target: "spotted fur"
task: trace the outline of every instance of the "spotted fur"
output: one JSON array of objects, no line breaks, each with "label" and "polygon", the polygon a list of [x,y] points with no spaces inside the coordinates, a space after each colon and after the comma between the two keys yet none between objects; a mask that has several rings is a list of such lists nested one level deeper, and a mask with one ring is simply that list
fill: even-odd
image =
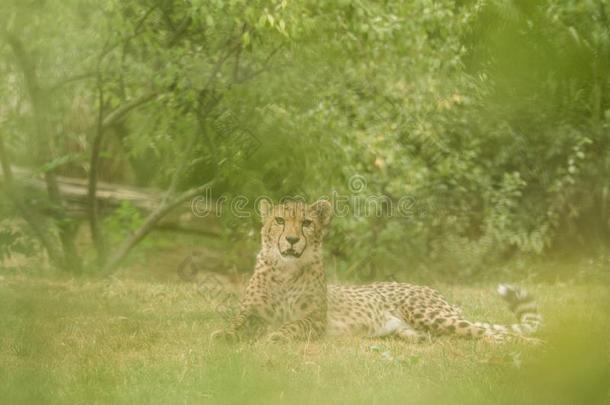
[{"label": "spotted fur", "polygon": [[448,303],[439,292],[429,287],[395,282],[383,282],[366,285],[327,285],[322,262],[322,241],[332,213],[332,207],[328,201],[322,200],[310,205],[299,202],[291,202],[274,206],[264,200],[260,206],[263,223],[261,232],[262,248],[258,255],[254,273],[248,283],[238,314],[225,329],[214,333],[214,337],[237,338],[244,335],[246,331],[259,331],[265,326],[272,328],[267,339],[275,340],[312,339],[326,333],[333,335],[349,334],[374,337],[383,336],[395,336],[412,341],[419,341],[431,335],[450,334],[473,338],[488,337],[500,339],[513,335],[525,335],[535,332],[540,326],[542,319],[532,298],[522,289],[509,285],[500,285],[498,291],[519,321],[511,326],[467,320],[457,307]]}]

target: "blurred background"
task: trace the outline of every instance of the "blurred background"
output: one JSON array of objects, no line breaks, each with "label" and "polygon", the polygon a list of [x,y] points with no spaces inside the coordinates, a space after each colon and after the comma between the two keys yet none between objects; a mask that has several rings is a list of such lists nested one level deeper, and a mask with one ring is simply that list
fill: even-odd
[{"label": "blurred background", "polygon": [[[0,403],[404,403],[477,404],[610,403],[610,3],[606,0],[265,0],[0,0]],[[394,280],[425,283],[436,288],[474,319],[513,323],[514,319],[493,292],[496,281],[518,282],[537,298],[545,320],[540,347],[516,341],[502,345],[448,338],[417,345],[386,339],[325,340],[272,347],[262,343],[213,347],[207,337],[231,316],[260,246],[256,201],[264,196],[278,202],[285,198],[330,199],[336,211],[323,248],[328,279],[355,282]]]},{"label": "blurred background", "polygon": [[610,39],[608,5],[605,0],[449,1],[370,1],[112,0],[3,0],[0,9],[0,152],[2,167],[0,207],[0,264],[7,272],[64,272],[68,274],[110,274],[121,268],[145,268],[151,274],[172,271],[194,252],[204,267],[218,272],[249,273],[259,244],[255,200],[260,197],[332,198],[345,211],[334,219],[326,242],[327,268],[339,278],[368,280],[388,278],[457,280],[526,278],[532,280],[587,279],[607,281],[610,271]]}]

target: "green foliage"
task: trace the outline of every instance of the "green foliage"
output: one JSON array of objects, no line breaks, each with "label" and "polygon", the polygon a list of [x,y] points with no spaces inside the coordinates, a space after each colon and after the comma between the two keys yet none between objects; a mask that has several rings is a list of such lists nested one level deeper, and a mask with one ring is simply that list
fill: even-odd
[{"label": "green foliage", "polygon": [[129,202],[125,201],[120,204],[120,206],[104,219],[104,225],[108,230],[110,235],[114,238],[113,242],[119,242],[121,239],[135,231],[142,224],[143,220],[141,211],[136,208]]},{"label": "green foliage", "polygon": [[[90,143],[100,104],[104,115],[153,90],[159,96],[110,127],[102,156],[102,179],[167,188],[178,170],[177,189],[186,189],[215,178],[214,198],[247,196],[250,210],[256,197],[303,196],[310,200],[333,195],[347,196],[350,214],[336,217],[327,245],[341,272],[365,278],[417,270],[471,277],[490,264],[520,254],[542,254],[569,247],[606,246],[610,235],[610,30],[604,1],[442,1],[420,0],[407,2],[341,1],[163,1],[147,0],[96,2],[47,0],[39,2],[4,2],[0,9],[0,26],[21,39],[36,62],[37,72],[50,100],[48,113],[56,154],[33,162],[35,140],[26,86],[9,46],[1,46],[0,72],[10,79],[0,86],[2,129],[15,161],[42,169],[87,174]],[[356,215],[357,200],[349,182],[355,175],[366,180],[358,199],[386,197],[395,205],[406,201],[406,214]],[[258,224],[235,218],[227,208],[223,220],[233,241],[251,237]],[[114,218],[105,222],[108,233],[117,234],[132,226]]]},{"label": "green foliage", "polygon": [[0,261],[10,257],[15,254],[31,255],[35,251],[35,246],[32,241],[27,239],[24,234],[17,230],[7,228],[0,230]]}]

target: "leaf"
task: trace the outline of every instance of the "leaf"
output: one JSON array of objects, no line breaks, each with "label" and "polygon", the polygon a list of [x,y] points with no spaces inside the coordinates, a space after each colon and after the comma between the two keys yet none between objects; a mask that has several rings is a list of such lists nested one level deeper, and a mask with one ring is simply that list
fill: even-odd
[{"label": "leaf", "polygon": [[243,46],[246,47],[250,44],[250,35],[248,31],[247,31],[243,33],[241,37],[241,41]]},{"label": "leaf", "polygon": [[269,23],[271,27],[275,27],[275,19],[272,14],[267,14],[266,16]]}]

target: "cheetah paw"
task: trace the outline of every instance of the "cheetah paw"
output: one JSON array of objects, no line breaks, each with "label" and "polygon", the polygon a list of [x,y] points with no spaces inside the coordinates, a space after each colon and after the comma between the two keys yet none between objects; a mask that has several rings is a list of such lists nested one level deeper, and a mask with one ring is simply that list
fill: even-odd
[{"label": "cheetah paw", "polygon": [[238,337],[236,333],[232,331],[224,329],[220,329],[215,331],[211,333],[210,338],[210,340],[215,341],[223,340],[225,341],[234,342],[238,340]]},{"label": "cheetah paw", "polygon": [[272,332],[267,336],[266,341],[269,342],[274,343],[287,342],[290,340],[288,336],[281,332]]}]

